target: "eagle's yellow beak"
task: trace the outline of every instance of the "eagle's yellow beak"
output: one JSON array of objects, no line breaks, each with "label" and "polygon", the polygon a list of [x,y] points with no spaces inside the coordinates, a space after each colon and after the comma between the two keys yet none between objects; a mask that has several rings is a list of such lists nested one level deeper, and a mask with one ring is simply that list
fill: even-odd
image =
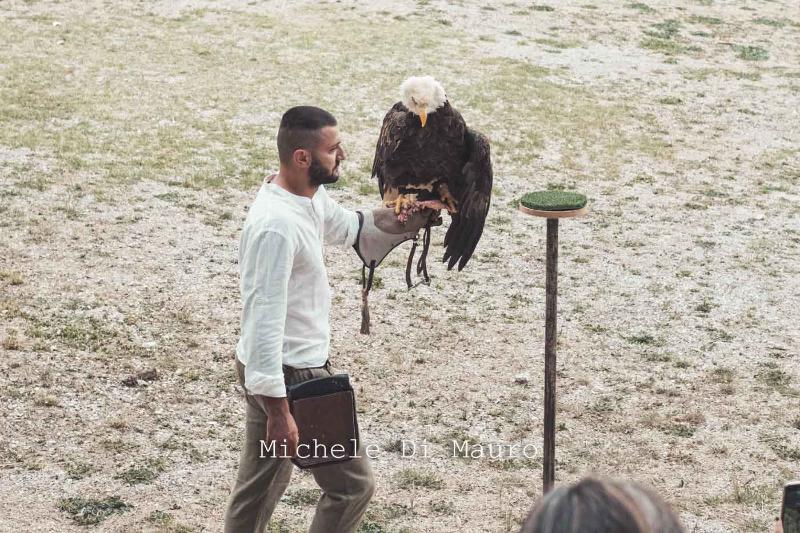
[{"label": "eagle's yellow beak", "polygon": [[427,120],[427,112],[425,109],[421,109],[419,114],[421,122],[421,126],[424,128],[426,124]]}]

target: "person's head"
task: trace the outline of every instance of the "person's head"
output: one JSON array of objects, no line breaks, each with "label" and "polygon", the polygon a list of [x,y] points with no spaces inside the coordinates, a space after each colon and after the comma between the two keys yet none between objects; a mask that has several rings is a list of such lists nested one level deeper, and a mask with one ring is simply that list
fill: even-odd
[{"label": "person's head", "polygon": [[278,152],[281,165],[293,173],[307,176],[310,186],[336,182],[339,176],[339,164],[345,157],[340,138],[335,117],[321,108],[310,106],[297,106],[286,111],[282,117],[277,137]]},{"label": "person's head", "polygon": [[564,486],[553,489],[532,509],[525,522],[520,533],[683,533],[684,531],[677,517],[667,503],[654,493],[634,483],[603,480],[593,478],[586,478],[571,486]]}]

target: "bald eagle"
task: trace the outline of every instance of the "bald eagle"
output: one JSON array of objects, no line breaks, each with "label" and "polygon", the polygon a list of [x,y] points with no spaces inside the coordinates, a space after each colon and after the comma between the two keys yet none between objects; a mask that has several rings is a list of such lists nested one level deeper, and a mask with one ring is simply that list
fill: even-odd
[{"label": "bald eagle", "polygon": [[[452,219],[444,240],[445,252],[442,261],[447,263],[448,271],[457,265],[459,272],[466,266],[481,237],[489,207],[493,179],[489,143],[485,136],[467,127],[460,113],[450,105],[442,86],[431,76],[407,78],[400,87],[401,99],[385,115],[377,144],[372,170],[372,178],[377,177],[381,196],[386,206],[393,206],[401,221],[408,211],[425,207],[446,210]],[[424,260],[430,240],[430,226],[426,230],[421,260],[417,267],[417,274],[423,271],[427,281],[427,271]],[[413,249],[406,275],[410,285],[410,267],[413,256]]]}]

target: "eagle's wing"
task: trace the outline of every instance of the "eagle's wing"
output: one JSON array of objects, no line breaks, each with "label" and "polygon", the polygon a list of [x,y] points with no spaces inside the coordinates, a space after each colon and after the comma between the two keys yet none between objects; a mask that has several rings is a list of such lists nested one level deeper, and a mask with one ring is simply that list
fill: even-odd
[{"label": "eagle's wing", "polygon": [[408,111],[401,102],[397,102],[385,115],[377,143],[372,169],[371,175],[378,178],[379,189],[382,199],[386,190],[391,184],[387,183],[388,179],[385,166],[398,148],[403,138],[403,132],[405,129]]},{"label": "eagle's wing", "polygon": [[462,270],[471,257],[482,234],[487,214],[489,209],[493,177],[488,138],[473,130],[467,128],[464,140],[468,153],[468,158],[457,183],[450,183],[450,189],[455,193],[458,204],[458,212],[453,214],[451,223],[444,240],[445,252],[443,260],[448,262],[448,271],[458,263],[458,271]]}]

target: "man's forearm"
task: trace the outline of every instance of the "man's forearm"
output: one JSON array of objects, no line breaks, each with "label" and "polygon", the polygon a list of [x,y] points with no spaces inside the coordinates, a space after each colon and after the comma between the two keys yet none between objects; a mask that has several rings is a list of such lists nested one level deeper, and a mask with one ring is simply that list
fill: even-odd
[{"label": "man's forearm", "polygon": [[289,407],[287,399],[284,397],[272,397],[261,395],[255,395],[253,396],[258,404],[267,415],[267,416],[272,418],[279,417],[284,417],[290,415]]},{"label": "man's forearm", "polygon": [[267,425],[265,437],[268,442],[275,442],[279,445],[284,447],[283,454],[287,457],[291,457],[295,455],[299,437],[299,432],[293,417],[290,412],[288,402],[285,397],[272,397],[261,395],[253,395],[257,403],[267,414]]}]

